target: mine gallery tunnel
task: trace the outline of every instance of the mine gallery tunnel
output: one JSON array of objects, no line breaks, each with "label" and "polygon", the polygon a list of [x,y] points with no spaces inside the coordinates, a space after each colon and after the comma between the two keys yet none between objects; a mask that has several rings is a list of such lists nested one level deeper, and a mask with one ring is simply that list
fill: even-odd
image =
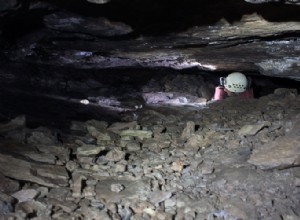
[{"label": "mine gallery tunnel", "polygon": [[[138,220],[142,219],[171,220],[184,220],[241,219],[300,220],[300,1],[295,0],[52,0],[0,0],[0,219],[13,219]],[[241,93],[228,93],[229,74],[239,72],[245,76],[245,91],[253,91],[253,95],[243,99]],[[217,90],[225,93],[226,98],[216,98]]]}]

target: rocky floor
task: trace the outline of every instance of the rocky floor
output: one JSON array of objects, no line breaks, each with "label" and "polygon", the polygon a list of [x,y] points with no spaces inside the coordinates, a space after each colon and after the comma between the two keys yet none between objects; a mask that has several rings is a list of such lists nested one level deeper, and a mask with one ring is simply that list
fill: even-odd
[{"label": "rocky floor", "polygon": [[124,111],[119,122],[109,123],[103,120],[72,121],[69,130],[63,131],[47,127],[30,128],[26,127],[26,117],[22,115],[0,126],[1,141],[0,148],[0,211],[1,219],[93,219],[98,220],[119,219],[126,220],[155,219],[159,220],[168,219],[197,219],[201,220],[224,219],[228,220],[247,219],[291,220],[300,219],[300,113],[300,97],[295,90],[278,89],[272,94],[251,100],[241,100],[230,98],[220,102],[210,102],[205,107],[185,106],[169,106],[147,105],[134,111]]}]

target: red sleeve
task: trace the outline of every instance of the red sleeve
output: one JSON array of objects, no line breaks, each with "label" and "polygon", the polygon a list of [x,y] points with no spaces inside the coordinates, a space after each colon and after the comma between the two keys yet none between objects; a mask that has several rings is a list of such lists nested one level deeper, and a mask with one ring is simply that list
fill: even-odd
[{"label": "red sleeve", "polygon": [[239,95],[241,97],[239,98],[246,99],[250,99],[254,97],[253,93],[253,89],[251,88],[248,89],[244,92]]},{"label": "red sleeve", "polygon": [[215,88],[215,92],[214,97],[213,99],[216,100],[220,100],[224,99],[224,94],[225,92],[223,87],[219,86]]}]

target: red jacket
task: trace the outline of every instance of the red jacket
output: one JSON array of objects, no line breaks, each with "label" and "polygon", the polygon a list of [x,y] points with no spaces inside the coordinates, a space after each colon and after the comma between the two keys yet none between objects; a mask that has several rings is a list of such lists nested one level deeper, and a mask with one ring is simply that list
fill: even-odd
[{"label": "red jacket", "polygon": [[[214,100],[221,100],[229,96],[227,94],[224,90],[224,87],[220,86],[219,86],[215,88]],[[239,97],[243,99],[248,99],[253,98],[253,90],[254,89],[250,88],[245,91],[245,92],[238,94],[238,98]]]}]

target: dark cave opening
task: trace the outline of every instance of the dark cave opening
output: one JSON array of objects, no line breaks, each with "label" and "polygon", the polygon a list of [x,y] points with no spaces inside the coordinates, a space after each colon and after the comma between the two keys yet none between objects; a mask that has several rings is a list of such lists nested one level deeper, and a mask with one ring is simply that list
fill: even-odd
[{"label": "dark cave opening", "polygon": [[[178,70],[166,68],[157,68],[153,69],[141,68],[129,68],[98,70],[79,70],[66,68],[44,67],[33,68],[32,66],[19,74],[17,69],[14,74],[14,79],[10,81],[2,82],[1,89],[1,107],[0,118],[3,122],[8,121],[21,114],[25,114],[27,118],[27,122],[29,127],[47,126],[65,128],[69,128],[71,120],[85,121],[91,119],[104,120],[111,123],[120,120],[123,112],[135,111],[136,106],[146,106],[143,96],[143,92],[180,92],[186,95],[191,91],[196,91],[198,86],[202,87],[203,83],[209,85],[210,94],[213,94],[213,88],[219,84],[219,78],[228,75],[224,72],[211,73],[194,69]],[[300,86],[300,82],[294,80],[281,78],[269,77],[256,74],[251,74],[252,84],[254,91],[254,98],[259,98],[272,93],[277,88],[293,88],[299,90]],[[200,77],[201,78],[200,85],[190,82]],[[82,100],[90,100],[88,105],[81,104]],[[189,89],[188,86],[196,88],[196,90]],[[201,94],[197,93],[192,95],[201,96]],[[184,83],[189,82],[189,86]]]}]

